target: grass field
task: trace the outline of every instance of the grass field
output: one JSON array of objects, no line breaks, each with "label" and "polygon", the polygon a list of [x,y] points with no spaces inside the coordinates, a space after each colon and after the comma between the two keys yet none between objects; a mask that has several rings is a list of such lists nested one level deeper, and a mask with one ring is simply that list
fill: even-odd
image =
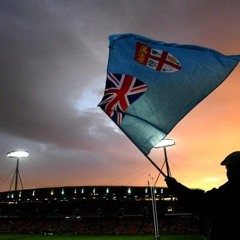
[{"label": "grass field", "polygon": [[[155,240],[155,236],[143,235],[130,235],[132,236],[126,235],[115,236],[103,235],[99,235],[101,236],[95,235],[79,235],[75,236],[53,235],[52,236],[42,235],[21,234],[20,234],[0,234],[0,240]],[[199,236],[195,235],[169,235],[165,236],[160,236],[160,240],[201,240],[203,239]]]}]

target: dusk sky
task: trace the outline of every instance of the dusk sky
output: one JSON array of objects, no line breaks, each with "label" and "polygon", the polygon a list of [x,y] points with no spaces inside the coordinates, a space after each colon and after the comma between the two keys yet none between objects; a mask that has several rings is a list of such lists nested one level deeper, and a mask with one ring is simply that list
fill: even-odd
[{"label": "dusk sky", "polygon": [[[157,179],[159,172],[128,138],[121,132],[97,105],[101,101],[105,85],[108,56],[108,36],[114,34],[133,33],[157,40],[172,43],[197,45],[214,49],[226,55],[240,54],[240,0],[132,0],[126,1],[120,0],[0,0],[0,110],[0,191],[8,191],[16,169],[16,159],[7,158],[6,153],[13,150],[26,150],[30,153],[28,159],[20,159],[19,168],[24,189],[64,186],[100,185],[117,186],[147,186],[148,182]],[[187,114],[166,137],[175,140],[176,145],[166,148],[172,176],[189,187],[207,190],[221,185],[227,180],[225,168],[219,164],[230,152],[240,150],[240,65],[238,65],[224,82]],[[165,159],[163,149],[153,149],[149,156],[161,168]],[[162,175],[157,182],[157,186],[166,186]]]}]

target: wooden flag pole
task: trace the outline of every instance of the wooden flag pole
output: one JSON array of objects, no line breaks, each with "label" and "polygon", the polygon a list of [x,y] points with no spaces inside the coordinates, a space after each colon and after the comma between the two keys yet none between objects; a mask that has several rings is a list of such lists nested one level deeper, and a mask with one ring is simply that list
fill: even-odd
[{"label": "wooden flag pole", "polygon": [[147,155],[145,155],[147,158],[159,172],[166,178],[168,176],[161,170],[163,169],[159,168],[159,166]]}]

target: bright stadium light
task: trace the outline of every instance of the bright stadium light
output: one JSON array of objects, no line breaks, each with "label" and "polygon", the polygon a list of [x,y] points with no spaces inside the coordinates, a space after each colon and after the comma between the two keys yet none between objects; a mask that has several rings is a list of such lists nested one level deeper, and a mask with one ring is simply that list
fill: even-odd
[{"label": "bright stadium light", "polygon": [[19,179],[23,190],[23,186],[21,178],[19,171],[19,159],[22,158],[26,158],[30,155],[29,154],[27,151],[11,151],[6,154],[8,158],[16,158],[17,160],[16,169],[11,183],[9,191],[11,191],[12,186],[14,179],[15,181],[15,186],[14,190],[17,191],[18,187],[18,181]]},{"label": "bright stadium light", "polygon": [[12,158],[25,158],[29,156],[29,153],[26,151],[12,151],[7,153],[7,157]]},{"label": "bright stadium light", "polygon": [[166,147],[170,146],[175,145],[175,141],[171,139],[164,139],[162,140],[153,147],[155,148],[159,148]]}]

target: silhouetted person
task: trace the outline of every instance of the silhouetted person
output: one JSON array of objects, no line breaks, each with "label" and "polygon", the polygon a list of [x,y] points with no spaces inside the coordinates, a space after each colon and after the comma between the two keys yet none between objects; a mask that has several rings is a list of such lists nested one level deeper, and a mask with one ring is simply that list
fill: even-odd
[{"label": "silhouetted person", "polygon": [[188,204],[192,211],[201,216],[207,217],[211,221],[210,238],[212,240],[227,240],[240,239],[240,151],[235,151],[228,155],[220,164],[225,166],[227,171],[226,176],[227,174],[228,181],[219,187],[218,188],[214,188],[208,191],[190,189],[178,182],[172,177],[166,177],[165,180],[167,185],[170,190],[180,201],[184,201],[185,204]]}]

